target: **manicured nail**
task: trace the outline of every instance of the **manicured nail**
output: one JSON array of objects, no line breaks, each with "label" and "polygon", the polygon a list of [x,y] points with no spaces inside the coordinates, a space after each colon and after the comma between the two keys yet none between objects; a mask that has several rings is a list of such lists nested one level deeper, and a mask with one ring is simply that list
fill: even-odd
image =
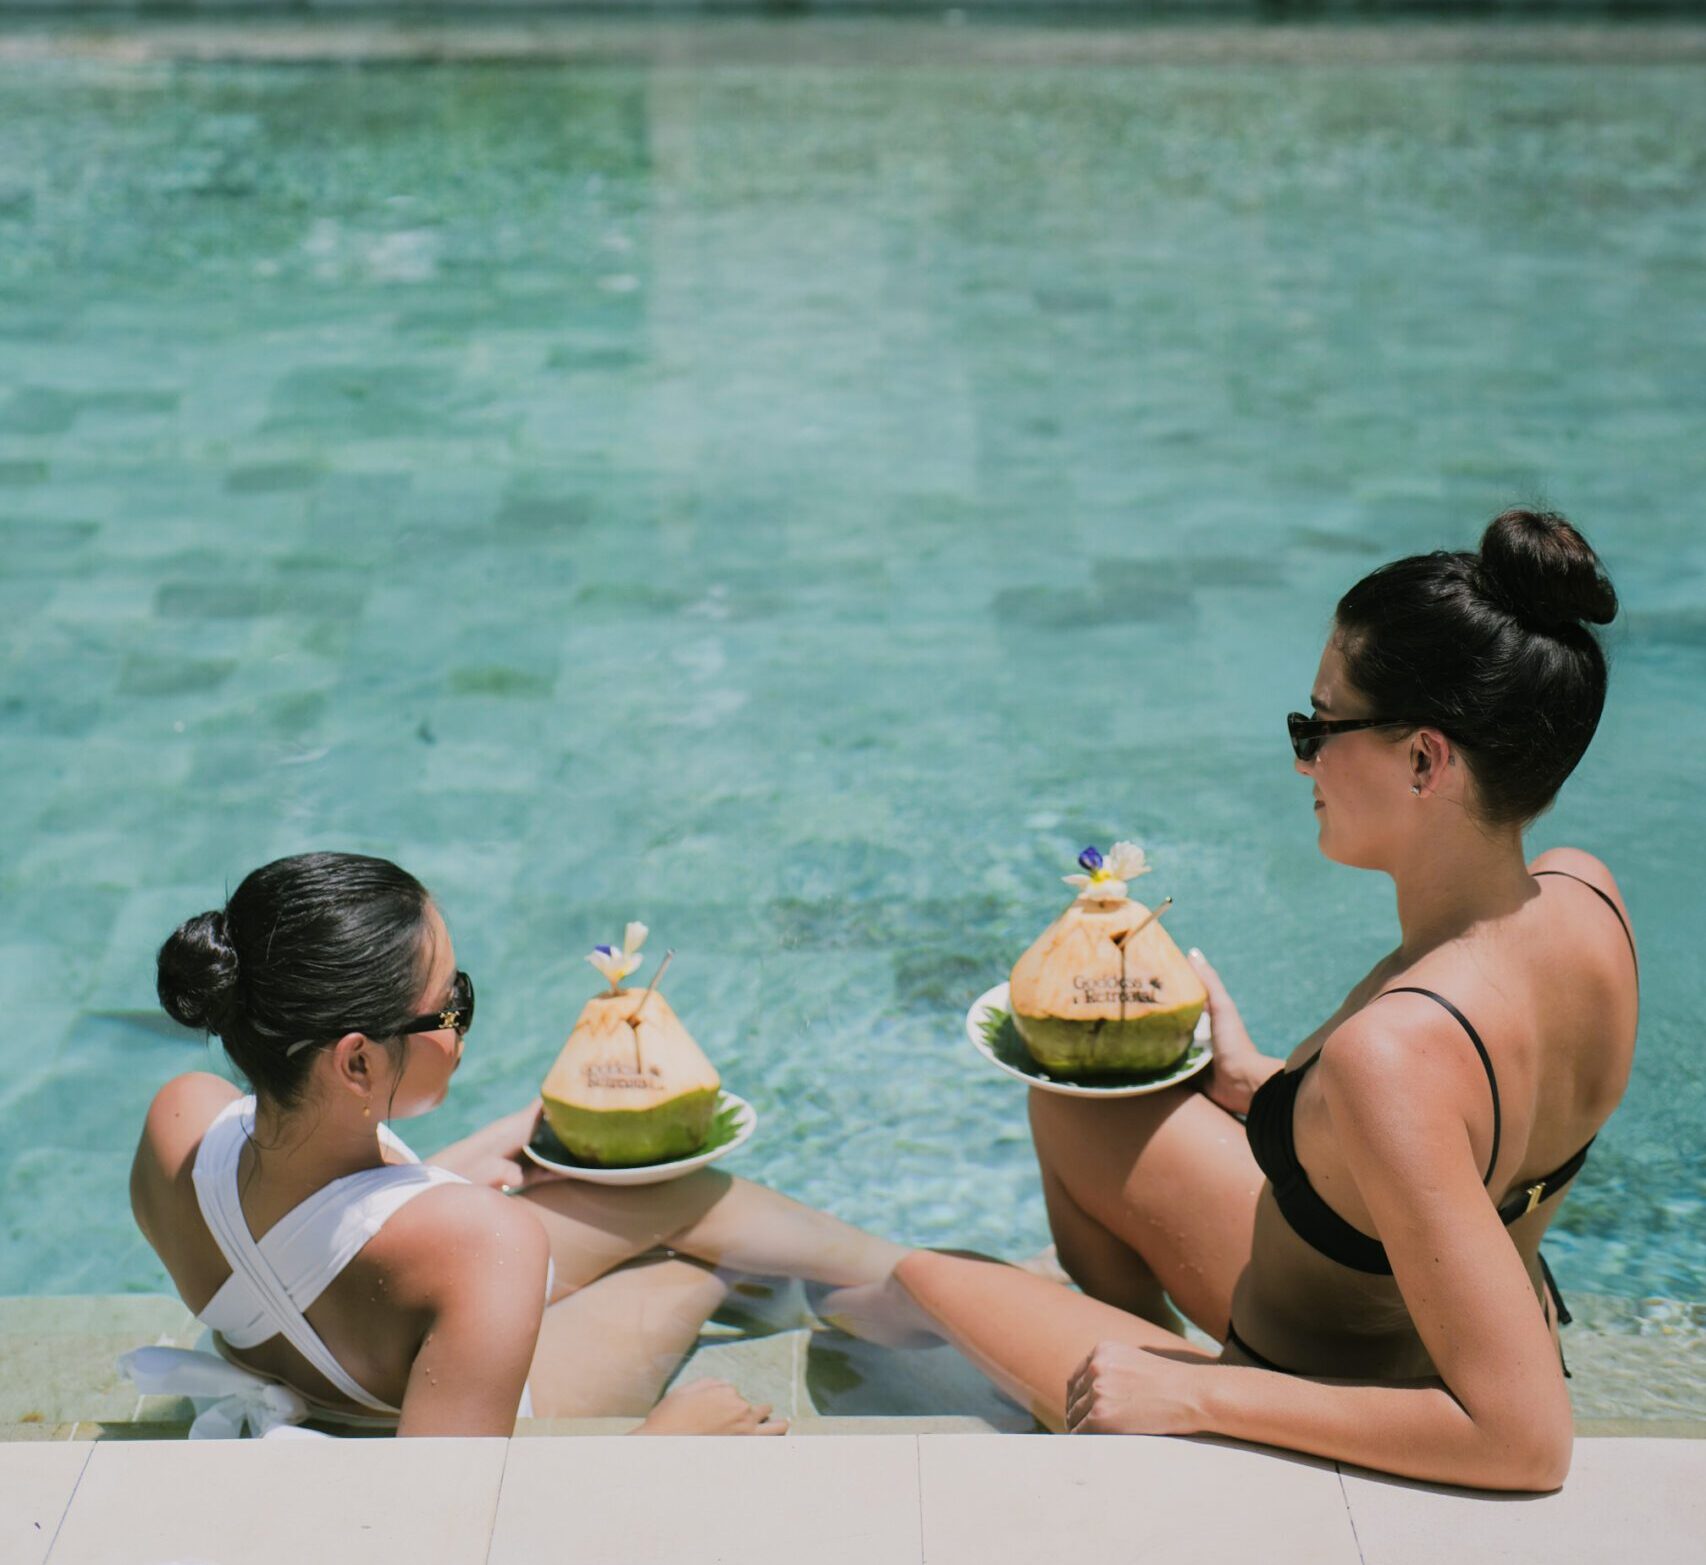
[{"label": "manicured nail", "polygon": [[1189,950],[1188,955],[1191,959],[1198,960],[1204,960],[1204,953],[1198,948],[1193,947]]}]

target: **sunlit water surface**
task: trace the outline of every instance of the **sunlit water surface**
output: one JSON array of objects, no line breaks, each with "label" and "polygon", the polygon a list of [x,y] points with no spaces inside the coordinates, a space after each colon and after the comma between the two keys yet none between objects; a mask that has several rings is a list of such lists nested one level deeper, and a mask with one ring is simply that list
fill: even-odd
[{"label": "sunlit water surface", "polygon": [[448,1106],[403,1131],[423,1151],[528,1098],[596,981],[582,954],[638,916],[675,950],[669,997],[762,1124],[730,1167],[891,1235],[1023,1255],[1047,1240],[1020,1089],[972,1055],[960,1016],[1058,910],[1077,847],[1129,834],[1147,843],[1176,938],[1208,949],[1269,1052],[1285,1053],[1395,938],[1390,884],[1324,863],[1280,719],[1305,701],[1333,601],[1364,570],[1400,552],[1467,544],[1504,504],[1543,497],[1581,521],[1625,598],[1601,736],[1532,842],[1590,847],[1620,876],[1643,944],[1644,1010],[1635,1079],[1563,1209],[1548,1250],[1567,1290],[1703,1296],[1700,878],[1706,862],[1703,575],[1706,96],[1694,67],[1399,65],[1387,67],[679,66],[651,61],[583,68],[51,64],[0,69],[0,585],[6,845],[0,906],[0,1293],[163,1289],[166,1277],[129,1219],[125,1174],[148,1092],[212,1056],[152,1011],[152,954],[167,932],[272,855],[327,846],[392,855],[428,881],[480,986],[480,1018]]}]

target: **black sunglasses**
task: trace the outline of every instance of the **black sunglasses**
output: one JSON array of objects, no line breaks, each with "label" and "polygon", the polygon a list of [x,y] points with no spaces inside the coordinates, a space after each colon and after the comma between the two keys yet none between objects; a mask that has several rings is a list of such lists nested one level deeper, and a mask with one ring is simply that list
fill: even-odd
[{"label": "black sunglasses", "polygon": [[471,977],[464,971],[458,970],[455,975],[449,1005],[443,1009],[416,1017],[399,1029],[399,1035],[448,1029],[454,1029],[460,1037],[469,1030],[474,1016],[475,996]]},{"label": "black sunglasses", "polygon": [[[458,970],[455,975],[449,1004],[443,1009],[418,1016],[397,1030],[397,1036],[454,1028],[459,1037],[464,1036],[470,1027],[474,1016],[475,996],[471,977],[464,971]],[[309,1039],[292,1044],[285,1051],[286,1058],[326,1040]]]},{"label": "black sunglasses", "polygon": [[1309,718],[1298,712],[1293,712],[1287,715],[1287,725],[1291,743],[1297,758],[1304,761],[1312,761],[1316,757],[1327,738],[1338,733],[1385,726],[1416,726],[1407,720],[1375,718],[1334,720]]}]

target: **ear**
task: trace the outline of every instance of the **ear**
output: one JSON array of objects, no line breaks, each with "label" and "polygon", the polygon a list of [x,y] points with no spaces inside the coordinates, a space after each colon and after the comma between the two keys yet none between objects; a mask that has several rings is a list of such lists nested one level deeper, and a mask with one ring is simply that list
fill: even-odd
[{"label": "ear", "polygon": [[1431,792],[1443,783],[1445,767],[1455,764],[1455,752],[1450,740],[1437,729],[1423,727],[1410,738],[1409,757],[1412,781],[1423,793]]},{"label": "ear", "polygon": [[351,1032],[340,1037],[328,1052],[332,1059],[334,1073],[340,1088],[362,1098],[369,1096],[377,1087],[378,1046],[363,1033]]}]

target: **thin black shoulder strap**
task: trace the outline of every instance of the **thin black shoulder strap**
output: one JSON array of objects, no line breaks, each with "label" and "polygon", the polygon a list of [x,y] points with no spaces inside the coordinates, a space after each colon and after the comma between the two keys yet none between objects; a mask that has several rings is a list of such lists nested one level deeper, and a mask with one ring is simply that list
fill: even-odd
[{"label": "thin black shoulder strap", "polygon": [[1376,999],[1387,994],[1416,993],[1434,1000],[1448,1011],[1464,1029],[1477,1052],[1487,1074],[1491,1093],[1493,1116],[1492,1142],[1488,1168],[1484,1183],[1490,1181],[1496,1164],[1500,1145],[1502,1119],[1499,1093],[1490,1057],[1474,1027],[1459,1009],[1448,999],[1432,990],[1411,986],[1400,986],[1383,992]]},{"label": "thin black shoulder strap", "polygon": [[1544,870],[1532,872],[1535,876],[1552,875],[1572,879],[1585,886],[1607,904],[1616,917],[1625,934],[1638,970],[1638,960],[1631,930],[1623,914],[1611,897],[1599,887],[1587,880],[1570,872],[1559,870]]}]

